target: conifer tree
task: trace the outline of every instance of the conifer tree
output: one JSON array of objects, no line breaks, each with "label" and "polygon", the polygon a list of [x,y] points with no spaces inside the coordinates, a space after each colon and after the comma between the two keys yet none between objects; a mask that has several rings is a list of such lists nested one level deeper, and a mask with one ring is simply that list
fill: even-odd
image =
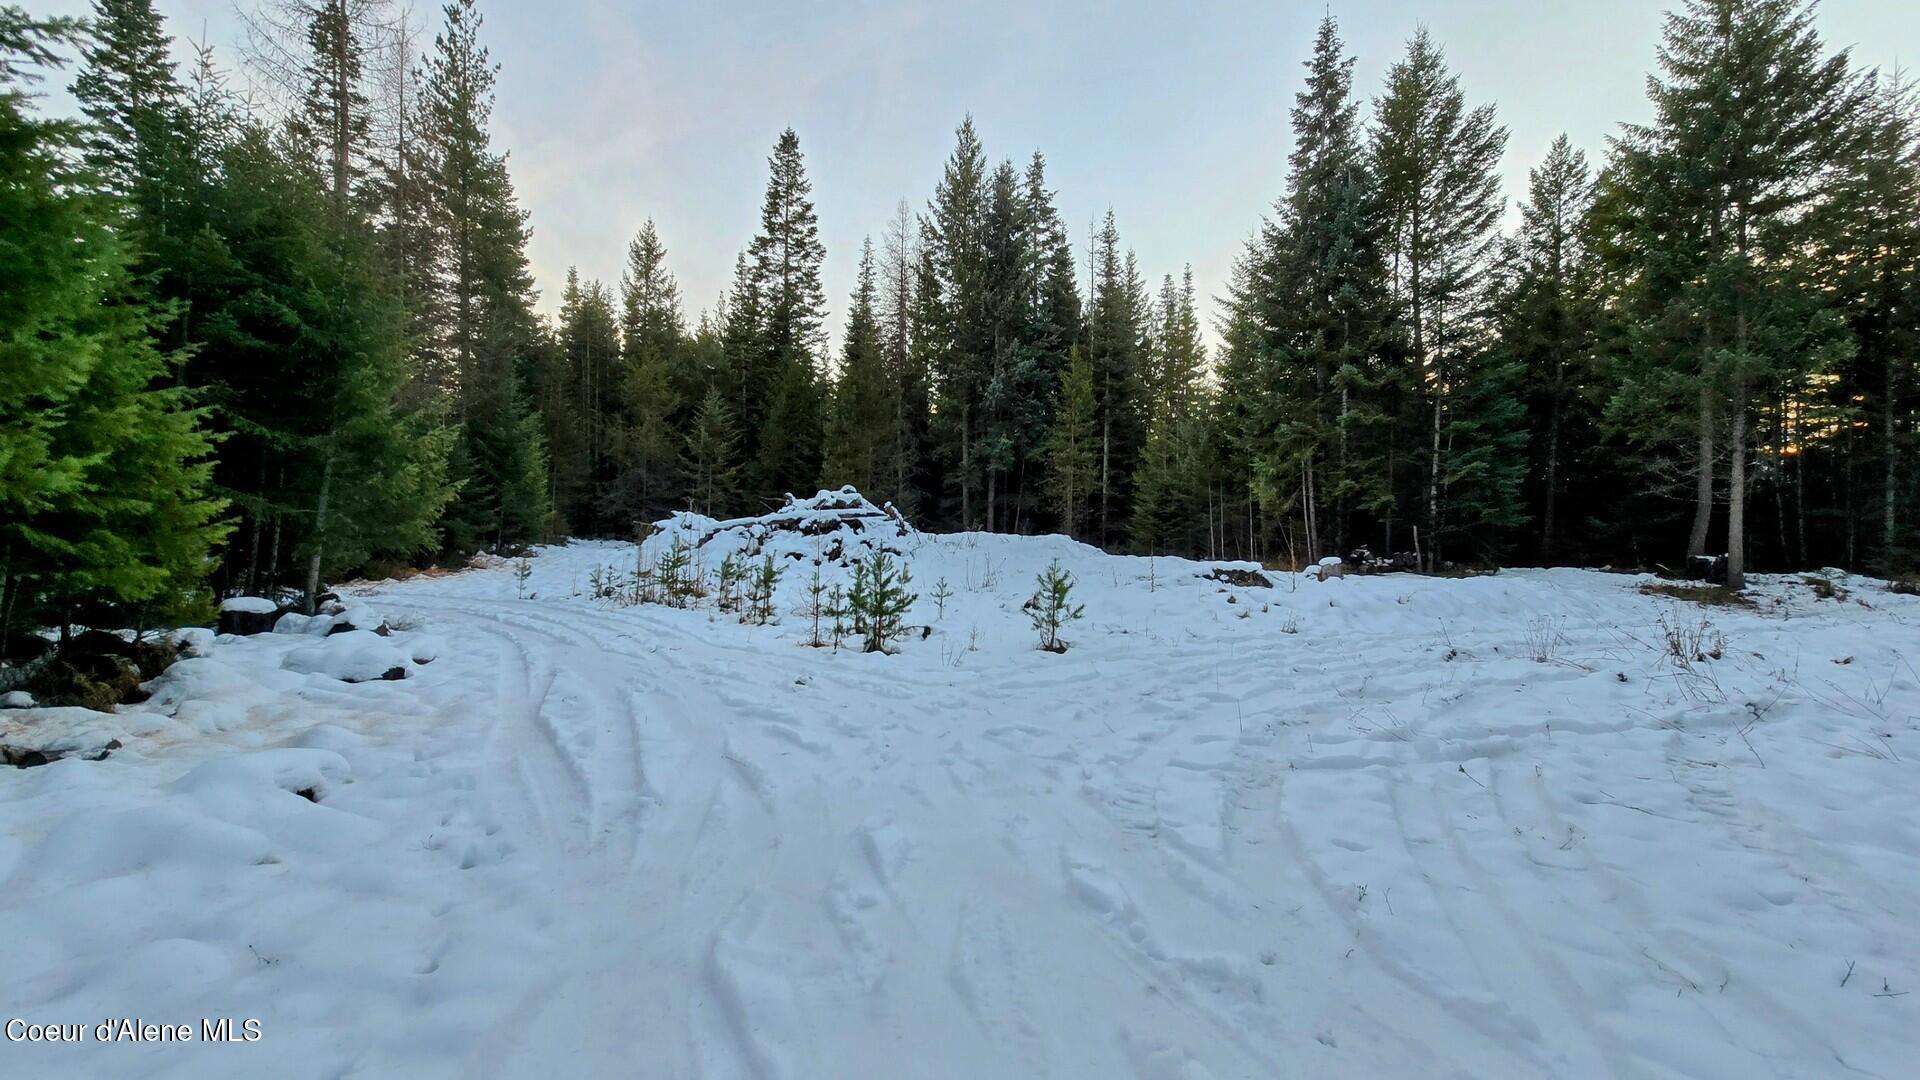
[{"label": "conifer tree", "polygon": [[969,115],[956,130],[956,142],[923,220],[922,251],[926,274],[921,287],[922,318],[919,335],[930,372],[935,403],[932,410],[934,452],[946,475],[946,486],[958,500],[957,523],[964,528],[979,528],[983,505],[981,453],[978,432],[982,396],[990,363],[987,262],[984,245],[989,180],[985,155]]},{"label": "conifer tree", "polygon": [[1036,590],[1025,606],[1029,617],[1040,638],[1039,649],[1055,653],[1065,653],[1070,644],[1059,636],[1063,628],[1084,616],[1084,605],[1072,602],[1071,591],[1076,579],[1055,560],[1036,579]]},{"label": "conifer tree", "polygon": [[648,519],[672,508],[672,496],[679,481],[679,437],[707,383],[706,374],[698,370],[687,343],[677,284],[665,265],[666,249],[650,219],[629,245],[627,268],[622,280],[620,428],[616,442],[617,471],[612,491],[603,499],[602,511],[619,521]]},{"label": "conifer tree", "polygon": [[872,243],[868,240],[863,247],[858,278],[845,334],[839,375],[833,390],[831,419],[821,486],[832,489],[849,483],[864,493],[879,493],[889,478],[884,467],[888,441],[897,412],[894,385],[888,376],[875,312],[877,283]]},{"label": "conifer tree", "polygon": [[1920,98],[1912,84],[1876,75],[1858,117],[1859,128],[1820,220],[1824,258],[1835,296],[1850,326],[1858,349],[1830,391],[1842,404],[1858,404],[1857,419],[1872,431],[1872,446],[1861,447],[1860,494],[1844,483],[1844,565],[1854,565],[1858,549],[1874,550],[1872,565],[1889,578],[1912,568],[1912,420],[1920,376]]},{"label": "conifer tree", "polygon": [[1420,469],[1421,547],[1429,568],[1440,564],[1449,537],[1471,537],[1485,545],[1490,531],[1512,526],[1521,518],[1516,489],[1524,469],[1522,449],[1503,437],[1503,420],[1477,411],[1509,406],[1513,367],[1488,351],[1489,287],[1501,201],[1496,169],[1507,138],[1490,105],[1470,109],[1438,46],[1423,29],[1410,40],[1406,56],[1390,68],[1385,91],[1375,104],[1372,162],[1380,184],[1393,269],[1392,292],[1408,343],[1411,380],[1425,418],[1406,417],[1424,428],[1411,456]]},{"label": "conifer tree", "polygon": [[1260,417],[1247,434],[1256,482],[1269,507],[1297,504],[1308,560],[1330,550],[1346,551],[1354,513],[1382,513],[1391,500],[1391,480],[1380,452],[1386,372],[1381,350],[1391,315],[1386,298],[1378,184],[1361,148],[1357,105],[1351,93],[1352,57],[1346,55],[1334,20],[1328,15],[1320,24],[1292,114],[1294,139],[1286,191],[1276,206],[1276,217],[1251,241],[1245,264],[1247,279],[1238,315],[1251,334],[1249,360],[1258,370],[1255,396],[1245,404]]},{"label": "conifer tree", "polygon": [[1061,375],[1046,452],[1049,492],[1063,531],[1070,537],[1081,536],[1098,483],[1098,450],[1097,405],[1092,368],[1077,345],[1071,349],[1069,362]]},{"label": "conifer tree", "polygon": [[733,311],[732,318],[750,320],[751,341],[740,369],[744,387],[742,420],[753,441],[755,490],[768,499],[789,491],[803,491],[820,473],[824,418],[819,362],[824,340],[825,299],[820,277],[824,252],[797,136],[790,127],[782,133],[769,160],[770,174],[763,204],[760,230],[750,245],[743,265],[747,273],[751,308]]},{"label": "conifer tree", "polygon": [[1169,274],[1163,281],[1148,367],[1146,412],[1149,431],[1133,478],[1135,497],[1131,534],[1136,547],[1147,553],[1186,549],[1196,531],[1189,524],[1205,512],[1203,504],[1207,484],[1203,466],[1209,434],[1200,410],[1206,395],[1200,377],[1206,361],[1195,312],[1191,267],[1178,288]]},{"label": "conifer tree", "polygon": [[1661,74],[1648,81],[1656,118],[1651,125],[1630,126],[1618,146],[1612,199],[1621,257],[1634,272],[1638,330],[1634,360],[1613,413],[1642,438],[1662,439],[1666,432],[1640,419],[1654,402],[1693,399],[1695,513],[1688,554],[1703,554],[1712,518],[1717,435],[1724,429],[1728,465],[1727,576],[1730,587],[1743,586],[1749,471],[1756,408],[1807,376],[1835,364],[1852,348],[1842,320],[1811,282],[1812,262],[1804,257],[1823,218],[1809,212],[1823,201],[1863,103],[1864,87],[1850,75],[1845,54],[1826,55],[1813,23],[1812,6],[1793,0],[1690,0],[1667,18],[1659,57]]},{"label": "conifer tree", "polygon": [[612,504],[615,486],[621,472],[620,451],[625,435],[624,403],[628,388],[623,368],[620,330],[611,293],[599,282],[580,283],[571,269],[558,328],[563,371],[563,402],[539,401],[548,418],[547,431],[553,457],[554,499],[563,518],[573,530],[588,534],[605,533],[614,525],[624,531],[627,521],[609,522],[602,511]]},{"label": "conifer tree", "polygon": [[1131,506],[1130,480],[1145,433],[1143,374],[1148,364],[1148,299],[1132,253],[1122,254],[1114,214],[1109,210],[1094,239],[1093,265],[1094,281],[1089,319],[1087,354],[1094,380],[1097,462],[1094,539],[1102,545],[1114,543],[1123,535]]},{"label": "conifer tree", "polygon": [[[429,286],[440,295],[438,325],[429,327],[430,347],[442,368],[439,383],[456,387],[462,445],[456,479],[464,486],[463,499],[478,493],[483,503],[470,515],[468,535],[493,544],[520,544],[543,536],[553,507],[545,481],[547,451],[538,416],[527,401],[524,383],[539,331],[532,312],[532,283],[526,255],[526,215],[518,206],[504,156],[492,149],[488,131],[497,69],[478,37],[483,22],[474,0],[447,0],[443,8],[445,23],[426,62],[421,94],[420,139],[432,169],[430,214],[439,262]],[[503,442],[509,432],[529,438],[524,447]]]},{"label": "conifer tree", "polygon": [[1599,326],[1596,281],[1586,241],[1586,220],[1593,188],[1585,157],[1563,134],[1554,141],[1545,160],[1532,171],[1519,234],[1509,258],[1511,283],[1500,299],[1499,332],[1502,351],[1523,367],[1533,440],[1529,504],[1536,509],[1539,558],[1550,565],[1558,553],[1563,500],[1570,478],[1568,465],[1584,456],[1596,441],[1594,366]]},{"label": "conifer tree", "polygon": [[16,8],[0,8],[0,218],[9,223],[0,261],[0,649],[16,625],[68,625],[78,617],[96,625],[148,627],[158,620],[189,617],[210,565],[210,551],[227,531],[222,502],[208,494],[210,440],[201,427],[201,416],[172,375],[181,357],[160,352],[154,337],[171,312],[150,302],[133,275],[128,251],[113,229],[122,205],[98,190],[101,178],[72,164],[80,143],[75,126],[34,116],[24,87],[58,59],[54,50],[74,36],[73,22],[31,20]]},{"label": "conifer tree", "polygon": [[918,233],[906,202],[902,199],[885,235],[876,303],[876,318],[894,411],[883,450],[885,498],[910,517],[918,512],[927,472],[925,459],[930,421],[928,375],[925,352],[916,339],[919,271]]},{"label": "conifer tree", "polygon": [[92,126],[81,140],[87,161],[106,192],[126,199],[125,205],[150,227],[158,221],[169,184],[176,181],[182,142],[182,93],[169,52],[169,38],[151,0],[94,0],[91,33],[82,48],[83,64],[72,91]]},{"label": "conifer tree", "polygon": [[726,398],[719,386],[709,388],[686,434],[686,461],[689,498],[696,512],[721,517],[736,507],[739,486],[738,465],[739,435]]}]

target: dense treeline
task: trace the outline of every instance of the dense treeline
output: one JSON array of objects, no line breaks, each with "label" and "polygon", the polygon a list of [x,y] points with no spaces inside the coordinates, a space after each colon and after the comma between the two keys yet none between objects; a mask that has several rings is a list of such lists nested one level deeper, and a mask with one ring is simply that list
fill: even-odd
[{"label": "dense treeline", "polygon": [[[1510,218],[1496,172],[1508,139],[1492,105],[1473,103],[1423,30],[1367,101],[1330,16],[1319,26],[1293,112],[1292,148],[1279,198],[1236,259],[1213,349],[1203,342],[1191,271],[1149,278],[1106,213],[1078,244],[1058,211],[1042,154],[995,160],[968,119],[924,205],[903,203],[862,248],[838,343],[828,344],[823,248],[799,138],[789,129],[774,144],[758,225],[719,301],[690,319],[653,224],[634,237],[618,284],[567,279],[557,320],[539,317],[507,158],[488,138],[494,79],[475,0],[448,0],[429,46],[385,0],[276,0],[255,19],[248,61],[273,103],[236,97],[210,52],[180,73],[152,0],[98,0],[88,25],[0,10],[0,161],[9,213],[0,292],[0,620],[11,626],[183,618],[209,581],[216,591],[304,590],[375,561],[419,562],[572,534],[626,535],[667,511],[758,512],[788,493],[850,483],[934,528],[1064,532],[1112,548],[1284,560],[1411,552],[1426,569],[1464,562],[1674,563],[1681,555],[1728,552],[1728,570],[1830,564],[1901,574],[1911,568],[1920,339],[1920,110],[1910,89],[1825,48],[1796,0],[1689,0],[1665,21],[1648,125],[1624,127],[1596,164],[1563,137],[1551,146]],[[74,55],[83,123],[41,118],[28,84]]]}]

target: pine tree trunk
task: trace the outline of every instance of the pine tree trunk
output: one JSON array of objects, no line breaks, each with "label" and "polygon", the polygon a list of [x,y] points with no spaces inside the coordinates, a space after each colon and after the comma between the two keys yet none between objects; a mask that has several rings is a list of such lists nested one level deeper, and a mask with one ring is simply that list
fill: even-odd
[{"label": "pine tree trunk", "polygon": [[1552,565],[1555,554],[1555,520],[1557,504],[1558,470],[1558,457],[1560,430],[1560,407],[1557,399],[1553,406],[1549,426],[1546,469],[1542,537],[1540,553],[1542,564]]},{"label": "pine tree trunk", "polygon": [[1744,580],[1747,413],[1746,391],[1744,386],[1736,383],[1730,407],[1730,454],[1727,577],[1727,584],[1730,589],[1739,590],[1744,588]]},{"label": "pine tree trunk", "polygon": [[1435,572],[1439,565],[1439,524],[1441,515],[1440,494],[1443,418],[1443,398],[1436,396],[1432,412],[1431,453],[1428,483],[1427,518],[1429,540],[1428,571]]},{"label": "pine tree trunk", "polygon": [[[256,506],[249,516],[251,524],[248,562],[243,581],[242,591],[249,595],[256,595],[255,590],[259,561],[263,512],[262,507]],[[256,472],[256,492],[263,503],[265,495],[265,469],[263,460]]]},{"label": "pine tree trunk", "polygon": [[1110,436],[1111,416],[1103,418],[1102,425],[1100,520],[1100,539],[1102,548],[1107,546],[1109,539],[1109,508],[1111,440]]},{"label": "pine tree trunk", "polygon": [[9,542],[4,560],[0,560],[0,656],[5,656],[9,643],[17,589],[14,585],[14,578],[11,573],[12,561],[12,546]]},{"label": "pine tree trunk", "polygon": [[1302,483],[1305,536],[1309,563],[1317,563],[1320,557],[1317,498],[1311,456],[1303,467]]},{"label": "pine tree trunk", "polygon": [[[273,516],[273,524],[267,573],[266,591],[270,592],[278,585],[279,557],[282,535],[282,515],[276,511]],[[285,485],[285,471],[283,466],[277,471],[276,486],[276,493],[284,493]]]},{"label": "pine tree trunk", "polygon": [[1885,362],[1886,381],[1882,425],[1884,468],[1882,491],[1882,544],[1881,573],[1890,579],[1895,574],[1896,544],[1896,502],[1898,465],[1895,402],[1896,361],[1890,349]]},{"label": "pine tree trunk", "polygon": [[1712,391],[1703,378],[1698,404],[1698,430],[1695,478],[1695,509],[1687,553],[1690,559],[1705,556],[1707,549],[1708,534],[1712,520],[1714,485],[1713,475],[1714,437],[1713,431],[1714,415]]},{"label": "pine tree trunk", "polygon": [[[1807,548],[1807,448],[1801,446],[1798,454],[1793,455],[1793,542],[1799,546],[1800,563],[1807,563],[1811,554]],[[1794,425],[1793,438],[1799,441],[1799,425]],[[1853,559],[1847,559],[1847,565],[1853,568]],[[1853,515],[1849,514],[1846,521],[1853,521]],[[1849,494],[1854,489],[1849,486]]]},{"label": "pine tree trunk", "polygon": [[1338,458],[1336,479],[1336,496],[1334,529],[1337,553],[1344,556],[1349,550],[1346,531],[1348,523],[1349,511],[1346,494],[1350,475],[1349,448],[1350,389],[1343,381],[1340,391],[1340,407],[1338,423]]},{"label": "pine tree trunk", "polygon": [[1774,456],[1779,471],[1772,486],[1776,525],[1776,540],[1780,559],[1790,565],[1797,564],[1799,557],[1789,549],[1784,495],[1786,454],[1790,441],[1786,418],[1784,394],[1775,399],[1774,435],[1775,439]]},{"label": "pine tree trunk", "polygon": [[972,529],[974,525],[971,515],[972,495],[972,476],[970,426],[970,409],[963,407],[961,421],[961,485],[962,506],[961,521],[963,529]]},{"label": "pine tree trunk", "polygon": [[331,478],[334,460],[334,444],[331,435],[328,441],[328,448],[323,463],[321,482],[316,502],[313,549],[308,562],[305,587],[305,607],[307,615],[313,615],[316,610],[321,566],[325,543],[325,532],[330,496]]}]

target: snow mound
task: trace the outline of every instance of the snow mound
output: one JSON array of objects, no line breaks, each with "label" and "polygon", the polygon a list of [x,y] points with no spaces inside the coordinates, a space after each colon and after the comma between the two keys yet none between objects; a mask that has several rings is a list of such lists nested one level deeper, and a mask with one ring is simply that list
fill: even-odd
[{"label": "snow mound", "polygon": [[379,680],[403,679],[407,675],[410,658],[386,639],[369,630],[353,630],[327,637],[318,644],[290,651],[281,663],[285,669],[296,673],[327,676],[351,683]]},{"label": "snow mound", "polygon": [[125,717],[76,706],[14,709],[0,725],[0,745],[16,752],[38,752],[50,758],[75,755],[92,755],[110,747],[117,747],[121,739],[131,733]]},{"label": "snow mound", "polygon": [[892,504],[875,505],[850,485],[834,491],[822,490],[805,500],[788,495],[786,505],[766,515],[721,520],[685,511],[657,523],[655,533],[645,541],[644,554],[652,559],[678,543],[699,552],[703,563],[711,566],[729,555],[755,559],[767,554],[794,559],[810,558],[843,566],[878,549],[900,554],[904,543],[919,535]]},{"label": "snow mound", "polygon": [[173,785],[173,790],[185,793],[237,787],[248,788],[273,787],[317,800],[335,785],[345,782],[351,773],[346,758],[330,750],[307,748],[281,748],[211,760],[198,765]]},{"label": "snow mound", "polygon": [[335,617],[330,615],[309,615],[299,612],[290,612],[283,613],[274,624],[272,632],[278,634],[296,634],[316,636],[322,636],[328,633],[335,621]]},{"label": "snow mound", "polygon": [[278,609],[278,604],[270,598],[253,596],[237,596],[224,599],[220,606],[220,611],[239,612],[254,614],[270,614]]}]

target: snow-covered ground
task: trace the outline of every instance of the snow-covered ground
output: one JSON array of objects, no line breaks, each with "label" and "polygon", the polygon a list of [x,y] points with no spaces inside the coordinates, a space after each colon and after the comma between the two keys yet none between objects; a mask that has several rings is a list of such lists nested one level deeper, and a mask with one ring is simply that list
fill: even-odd
[{"label": "snow-covered ground", "polygon": [[[539,551],[523,584],[508,567],[357,588],[349,601],[394,623],[393,635],[280,633],[208,641],[121,716],[44,721],[110,727],[126,744],[109,757],[0,773],[0,1015],[89,1028],[78,1044],[0,1041],[0,1076],[737,1077],[1914,1076],[1919,1056],[1920,920],[1920,601],[1853,578],[1830,600],[1796,578],[1763,579],[1756,610],[1710,608],[1639,594],[1640,578],[1570,570],[1443,581],[1394,575],[1230,588],[1201,577],[1208,564],[1110,556],[1059,538],[908,534],[883,541],[904,551],[921,598],[908,622],[933,626],[890,656],[807,648],[798,606],[818,537],[783,538],[780,624],[745,627],[728,615],[592,599],[589,585],[632,571],[632,544],[578,543]],[[1074,572],[1086,611],[1064,656],[1038,651],[1022,605],[1052,558]],[[93,1025],[120,1018],[194,1026],[193,1043],[97,1042]],[[207,1017],[259,1020],[257,1043],[201,1044]],[[929,594],[942,576],[954,593],[942,618]],[[0,711],[0,733],[34,715]]]}]

